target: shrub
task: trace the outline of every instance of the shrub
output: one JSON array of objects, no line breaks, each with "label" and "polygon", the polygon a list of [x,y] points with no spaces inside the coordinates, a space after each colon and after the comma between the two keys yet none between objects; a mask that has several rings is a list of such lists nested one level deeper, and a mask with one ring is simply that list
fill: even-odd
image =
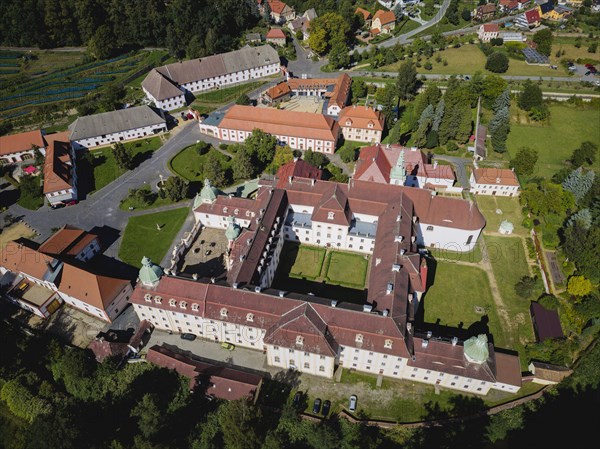
[{"label": "shrub", "polygon": [[459,148],[456,142],[452,141],[447,143],[446,148],[448,151],[452,151],[453,152],[458,150]]},{"label": "shrub", "polygon": [[496,73],[503,73],[508,70],[509,62],[508,58],[505,53],[501,52],[495,52],[488,56],[485,68],[490,71]]},{"label": "shrub", "polygon": [[543,296],[539,298],[537,302],[542,306],[547,309],[550,310],[557,310],[560,304],[558,298],[557,298],[553,295],[548,294],[544,294]]}]

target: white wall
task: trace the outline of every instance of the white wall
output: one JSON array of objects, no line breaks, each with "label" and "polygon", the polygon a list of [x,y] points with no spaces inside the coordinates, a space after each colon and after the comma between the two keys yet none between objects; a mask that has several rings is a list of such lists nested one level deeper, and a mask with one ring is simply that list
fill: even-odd
[{"label": "white wall", "polygon": [[72,142],[74,148],[78,150],[94,148],[98,146],[111,144],[117,142],[130,140],[148,136],[153,136],[162,132],[166,132],[167,128],[166,123],[161,123],[161,124],[143,127],[125,131],[109,134],[102,136],[97,136]]},{"label": "white wall", "polygon": [[[477,242],[481,230],[471,231],[437,225],[433,225],[421,222],[419,221],[417,243],[430,248],[439,248],[462,252],[467,252],[473,249]],[[472,235],[469,244],[467,242]]]}]

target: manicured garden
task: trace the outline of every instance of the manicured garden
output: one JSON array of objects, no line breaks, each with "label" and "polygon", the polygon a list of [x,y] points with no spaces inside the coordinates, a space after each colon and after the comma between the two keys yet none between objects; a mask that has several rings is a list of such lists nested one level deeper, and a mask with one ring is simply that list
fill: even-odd
[{"label": "manicured garden", "polygon": [[339,285],[351,288],[364,289],[368,265],[368,257],[358,254],[334,251],[328,251],[325,263],[324,272],[324,277],[327,282],[331,284]]},{"label": "manicured garden", "polygon": [[254,81],[246,83],[234,85],[234,86],[208,91],[210,92],[196,94],[196,101],[193,103],[206,103],[225,104],[236,100],[240,96],[248,93],[258,88],[267,82],[265,81]]},{"label": "manicured garden", "polygon": [[231,159],[219,151],[211,147],[206,153],[202,154],[197,150],[200,148],[199,144],[194,144],[183,149],[170,160],[169,165],[170,170],[175,174],[189,181],[204,181],[204,172],[203,167],[207,160],[212,155],[220,160],[221,164],[226,171],[229,168]]},{"label": "manicured garden", "polygon": [[[600,147],[600,111],[597,107],[589,106],[578,107],[564,104],[554,104],[549,107],[550,111],[549,121],[541,124],[534,122],[520,124],[525,120],[525,114],[522,110],[518,118],[515,113],[517,108],[514,108],[510,132],[508,136],[507,145],[510,156],[514,157],[519,148],[526,146],[538,150],[539,158],[533,176],[549,178],[556,172],[566,165],[564,161],[570,157],[574,149],[578,148],[583,141],[591,141]],[[600,168],[600,160],[595,163],[595,168]]]},{"label": "manicured garden", "polygon": [[482,259],[482,255],[479,243],[477,244],[473,250],[469,252],[458,252],[451,249],[433,248],[428,250],[432,255],[436,259],[442,259],[450,261],[456,261],[476,263],[480,262]]},{"label": "manicured garden", "polygon": [[[109,184],[125,173],[127,170],[118,167],[112,151],[112,147],[106,147],[101,149],[91,151],[93,166],[93,175],[94,185],[91,191],[97,191]],[[126,148],[130,149],[137,165],[147,159],[151,157],[153,152],[159,149],[163,144],[162,138],[157,136],[123,144]],[[167,134],[162,137],[168,137]]]},{"label": "manicured garden", "polygon": [[302,245],[297,248],[297,252],[293,264],[290,269],[289,273],[290,277],[301,279],[306,278],[306,279],[315,280],[320,276],[325,256],[325,249]]},{"label": "manicured garden", "polygon": [[137,216],[130,218],[124,232],[119,251],[119,258],[124,262],[136,267],[141,267],[141,260],[143,256],[147,256],[157,263],[160,263],[173,243],[174,239],[184,223],[189,212],[189,209],[185,207],[156,213]]},{"label": "manicured garden", "polygon": [[424,310],[424,322],[429,323],[437,323],[441,325],[456,328],[460,325],[463,329],[467,329],[473,324],[482,322],[483,317],[487,315],[489,331],[494,338],[495,344],[502,347],[506,342],[503,330],[503,323],[500,321],[492,295],[487,274],[479,268],[461,265],[455,263],[438,260],[435,272],[434,283],[430,285],[422,300],[421,306]]}]

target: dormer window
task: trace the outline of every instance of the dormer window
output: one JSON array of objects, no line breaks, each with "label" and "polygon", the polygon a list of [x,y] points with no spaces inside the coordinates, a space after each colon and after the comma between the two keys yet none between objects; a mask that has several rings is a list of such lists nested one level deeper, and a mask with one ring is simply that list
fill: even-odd
[{"label": "dormer window", "polygon": [[171,307],[175,307],[176,305],[176,301],[175,299],[171,299],[169,300],[169,304]]},{"label": "dormer window", "polygon": [[226,308],[222,308],[220,311],[220,315],[221,317],[225,317],[226,318],[228,314],[228,312]]},{"label": "dormer window", "polygon": [[154,300],[156,304],[161,304],[162,302],[162,297],[157,295],[157,296],[154,297]]},{"label": "dormer window", "polygon": [[234,215],[238,215],[239,211],[239,209],[235,209],[234,211]]},{"label": "dormer window", "polygon": [[390,339],[386,339],[384,344],[384,348],[391,349],[392,347],[392,340]]},{"label": "dormer window", "polygon": [[369,122],[368,124],[368,128],[373,128],[374,126],[373,122]]},{"label": "dormer window", "polygon": [[198,311],[199,309],[199,305],[197,303],[193,303],[191,307],[192,311]]},{"label": "dormer window", "polygon": [[296,339],[296,344],[299,345],[303,345],[304,341],[304,337],[302,336],[297,336]]},{"label": "dormer window", "polygon": [[356,343],[363,343],[363,335],[361,334],[357,334],[355,339]]},{"label": "dormer window", "polygon": [[146,294],[145,293],[144,298],[146,302],[151,302],[152,298],[152,295],[150,294]]},{"label": "dormer window", "polygon": [[179,306],[180,306],[181,309],[186,309],[187,307],[187,302],[183,301],[181,301]]},{"label": "dormer window", "polygon": [[333,220],[335,215],[335,213],[333,212],[328,212],[328,218],[329,220]]},{"label": "dormer window", "polygon": [[346,122],[346,126],[350,126],[352,125],[352,121],[351,120],[347,120]]},{"label": "dormer window", "polygon": [[250,313],[248,313],[246,317],[246,320],[249,322],[253,322],[254,320],[254,314]]},{"label": "dormer window", "polygon": [[501,181],[501,180],[498,176],[498,178],[496,178],[496,182],[498,185]]},{"label": "dormer window", "polygon": [[229,208],[225,207],[223,209],[223,213],[227,213],[228,209]]}]

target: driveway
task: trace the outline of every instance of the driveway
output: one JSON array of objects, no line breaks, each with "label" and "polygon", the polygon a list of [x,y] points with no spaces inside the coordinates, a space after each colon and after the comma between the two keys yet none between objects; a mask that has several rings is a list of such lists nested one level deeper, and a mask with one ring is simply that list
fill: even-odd
[{"label": "driveway", "polygon": [[465,189],[470,189],[470,185],[468,173],[467,169],[467,165],[473,163],[471,159],[452,156],[444,155],[434,155],[434,159],[442,160],[450,162],[454,167],[458,183]]}]

